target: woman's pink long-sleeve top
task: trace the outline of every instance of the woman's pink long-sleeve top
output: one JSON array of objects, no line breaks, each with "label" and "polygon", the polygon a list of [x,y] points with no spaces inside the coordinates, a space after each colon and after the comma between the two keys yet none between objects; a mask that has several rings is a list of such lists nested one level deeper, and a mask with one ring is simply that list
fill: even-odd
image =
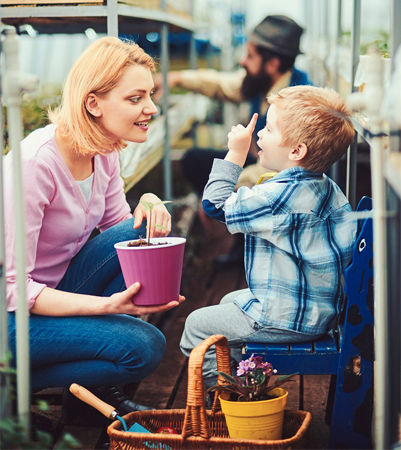
[{"label": "woman's pink long-sleeve top", "polygon": [[[88,205],[59,151],[55,139],[56,125],[49,125],[44,128],[35,131],[22,141],[20,146],[21,152],[25,206],[27,271],[26,288],[28,307],[32,307],[37,297],[45,287],[55,288],[64,276],[70,261],[80,250],[86,242],[95,227],[103,231],[116,224],[131,217],[130,210],[124,194],[117,152],[94,156],[94,174],[91,197]],[[14,216],[12,151],[4,159],[4,185],[6,261],[6,286],[8,311],[14,311],[17,307],[17,295],[15,257],[15,227]]]}]

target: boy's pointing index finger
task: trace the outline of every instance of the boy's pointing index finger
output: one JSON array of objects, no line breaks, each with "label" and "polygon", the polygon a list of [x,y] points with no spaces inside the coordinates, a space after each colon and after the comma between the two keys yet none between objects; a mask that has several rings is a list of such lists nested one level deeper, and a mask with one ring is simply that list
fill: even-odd
[{"label": "boy's pointing index finger", "polygon": [[256,113],[254,113],[247,127],[246,128],[252,132],[253,132],[256,125],[257,120],[258,116],[258,114]]}]

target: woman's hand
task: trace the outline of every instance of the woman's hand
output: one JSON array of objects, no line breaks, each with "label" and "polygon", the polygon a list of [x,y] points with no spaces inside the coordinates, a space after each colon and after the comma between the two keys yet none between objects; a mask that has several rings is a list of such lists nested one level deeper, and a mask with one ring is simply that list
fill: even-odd
[{"label": "woman's hand", "polygon": [[[147,221],[147,237],[163,237],[168,235],[171,231],[171,215],[161,201],[156,195],[149,193],[142,195],[141,200],[147,202],[153,203],[154,207],[152,211],[146,210],[140,202],[134,212],[134,229],[139,228],[142,222],[146,217]],[[150,219],[150,213],[151,215],[151,222]],[[150,221],[151,224],[149,228]],[[159,226],[164,228],[157,227]]]},{"label": "woman's hand", "polygon": [[163,305],[151,306],[140,306],[134,305],[132,300],[140,288],[140,283],[135,283],[124,291],[114,294],[110,297],[103,297],[80,294],[76,294],[45,287],[39,295],[30,311],[33,314],[49,316],[91,316],[113,314],[143,315],[151,313],[166,311],[178,305],[184,301],[185,297],[179,295],[178,299]]},{"label": "woman's hand", "polygon": [[166,311],[177,306],[185,300],[185,297],[179,295],[178,301],[172,301],[166,304],[153,306],[138,306],[133,303],[134,296],[136,295],[140,288],[140,283],[135,283],[124,291],[114,294],[110,298],[110,303],[104,314],[119,314],[142,315],[158,312]]}]

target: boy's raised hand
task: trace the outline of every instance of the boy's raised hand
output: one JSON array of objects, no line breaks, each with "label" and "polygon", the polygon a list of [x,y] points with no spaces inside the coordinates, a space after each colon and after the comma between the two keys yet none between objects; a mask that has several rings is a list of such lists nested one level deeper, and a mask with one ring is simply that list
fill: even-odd
[{"label": "boy's raised hand", "polygon": [[231,130],[228,134],[228,152],[225,158],[227,160],[243,167],[251,144],[252,139],[252,135],[255,127],[258,115],[259,114],[255,113],[246,128],[240,124],[236,126],[233,126]]}]

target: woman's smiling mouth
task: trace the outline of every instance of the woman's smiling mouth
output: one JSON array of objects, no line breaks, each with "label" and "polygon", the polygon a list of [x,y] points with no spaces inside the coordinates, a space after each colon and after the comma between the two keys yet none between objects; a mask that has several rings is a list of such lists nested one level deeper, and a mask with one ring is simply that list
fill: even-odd
[{"label": "woman's smiling mouth", "polygon": [[135,122],[134,125],[144,129],[148,129],[148,125],[149,121],[144,121],[142,122]]}]

